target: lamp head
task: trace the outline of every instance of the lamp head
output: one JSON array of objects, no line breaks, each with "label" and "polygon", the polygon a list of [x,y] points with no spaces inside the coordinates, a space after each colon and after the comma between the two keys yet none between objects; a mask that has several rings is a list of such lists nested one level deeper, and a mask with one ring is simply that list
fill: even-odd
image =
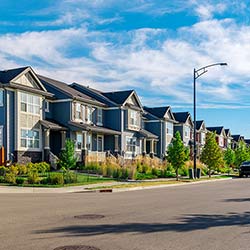
[{"label": "lamp head", "polygon": [[227,66],[229,64],[225,63],[220,63],[220,66]]}]

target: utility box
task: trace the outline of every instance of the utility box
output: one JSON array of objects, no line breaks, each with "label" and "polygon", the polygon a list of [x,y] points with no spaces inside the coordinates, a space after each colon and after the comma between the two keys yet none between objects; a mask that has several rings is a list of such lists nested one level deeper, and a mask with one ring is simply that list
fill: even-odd
[{"label": "utility box", "polygon": [[192,168],[189,168],[189,177],[190,179],[194,179],[194,172]]},{"label": "utility box", "polygon": [[0,149],[0,164],[1,166],[5,164],[5,153],[3,145]]}]

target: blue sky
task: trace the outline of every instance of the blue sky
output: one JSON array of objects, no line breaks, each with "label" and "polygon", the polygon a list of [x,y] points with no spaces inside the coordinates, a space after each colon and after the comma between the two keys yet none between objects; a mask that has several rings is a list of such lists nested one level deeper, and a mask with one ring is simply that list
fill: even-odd
[{"label": "blue sky", "polygon": [[30,65],[38,73],[61,80],[68,83],[75,82],[105,90],[135,89],[145,105],[152,106],[171,105],[174,111],[192,111],[192,96],[193,68],[198,68],[216,62],[227,62],[229,66],[210,68],[208,72],[197,80],[197,113],[198,119],[204,119],[207,126],[224,126],[231,129],[233,134],[241,134],[250,139],[250,90],[250,17],[248,12],[250,5],[250,1],[227,0],[219,1],[209,0],[205,1],[195,0],[152,1],[144,0],[56,0],[30,1],[1,0],[0,5],[0,61],[2,69]]}]

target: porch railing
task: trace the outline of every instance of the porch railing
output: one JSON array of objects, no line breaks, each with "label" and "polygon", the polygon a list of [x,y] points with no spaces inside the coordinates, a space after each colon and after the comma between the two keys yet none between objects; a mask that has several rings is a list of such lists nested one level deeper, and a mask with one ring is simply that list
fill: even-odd
[{"label": "porch railing", "polygon": [[97,152],[88,152],[88,161],[91,162],[105,162],[106,158],[106,152],[99,152],[95,151]]}]

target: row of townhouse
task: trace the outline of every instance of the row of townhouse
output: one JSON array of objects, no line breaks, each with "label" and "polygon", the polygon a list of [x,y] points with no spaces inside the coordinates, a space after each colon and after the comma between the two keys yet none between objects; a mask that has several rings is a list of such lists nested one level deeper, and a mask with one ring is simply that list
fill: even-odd
[{"label": "row of townhouse", "polygon": [[[137,95],[134,90],[110,92],[102,92],[92,88],[75,83],[67,84],[35,73],[31,67],[25,67],[0,71],[0,146],[4,149],[5,161],[27,162],[50,161],[52,155],[58,156],[65,145],[67,137],[75,141],[75,150],[79,160],[84,162],[86,158],[100,161],[104,160],[107,154],[119,155],[130,160],[138,155],[147,155],[163,158],[169,145],[172,141],[175,132],[179,131],[185,145],[192,148],[193,136],[193,122],[189,112],[172,112],[171,107],[143,107]],[[198,121],[196,125],[197,131],[197,143],[201,149],[205,142],[205,135],[207,131],[216,131],[217,141],[221,148],[227,148],[231,143],[232,137],[229,130],[225,130],[223,127],[215,128],[206,128],[204,121]]]}]

